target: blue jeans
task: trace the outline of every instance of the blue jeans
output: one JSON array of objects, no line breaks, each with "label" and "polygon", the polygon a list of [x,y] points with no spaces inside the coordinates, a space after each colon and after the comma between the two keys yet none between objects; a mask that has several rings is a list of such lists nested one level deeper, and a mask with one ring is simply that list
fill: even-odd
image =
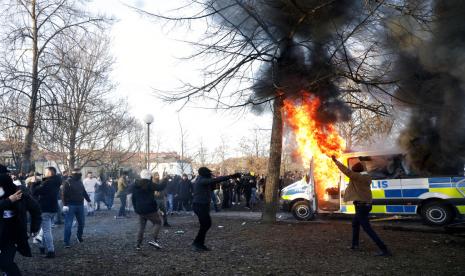
[{"label": "blue jeans", "polygon": [[211,191],[211,199],[213,203],[213,206],[216,212],[220,211],[219,210],[218,205],[218,201],[217,194],[214,192],[218,190],[213,190],[215,191]]},{"label": "blue jeans", "polygon": [[66,213],[65,218],[64,240],[64,242],[65,246],[70,244],[70,239],[73,221],[75,216],[77,221],[78,226],[77,235],[78,238],[82,238],[84,226],[85,222],[84,207],[83,205],[69,205],[69,211]]},{"label": "blue jeans", "polygon": [[173,212],[174,204],[174,194],[167,194],[167,202],[168,206],[167,207],[167,211],[168,213],[172,213]]},{"label": "blue jeans", "polygon": [[41,225],[43,233],[43,237],[42,241],[41,248],[46,248],[47,252],[54,252],[54,248],[53,239],[51,228],[54,218],[56,215],[56,213],[44,212],[41,215],[42,220]]},{"label": "blue jeans", "polygon": [[257,200],[257,190],[256,188],[252,188],[251,193],[251,202],[254,206],[256,204]]}]

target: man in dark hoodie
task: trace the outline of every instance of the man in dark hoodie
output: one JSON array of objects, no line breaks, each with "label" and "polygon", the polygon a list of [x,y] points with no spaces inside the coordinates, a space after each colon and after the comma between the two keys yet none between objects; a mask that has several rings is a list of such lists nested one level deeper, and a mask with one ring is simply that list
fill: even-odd
[{"label": "man in dark hoodie", "polygon": [[192,245],[194,251],[200,252],[203,251],[209,251],[210,249],[205,246],[205,238],[207,232],[211,226],[210,207],[211,196],[211,192],[214,186],[218,183],[234,178],[240,177],[239,173],[227,176],[213,178],[211,170],[205,167],[201,167],[198,171],[199,175],[194,183],[193,208],[194,212],[197,216],[199,220],[200,226],[198,233]]},{"label": "man in dark hoodie", "polygon": [[151,179],[151,174],[149,170],[143,169],[140,174],[141,179],[136,181],[132,191],[132,203],[135,211],[139,216],[139,230],[138,232],[136,249],[140,251],[147,220],[151,221],[154,226],[153,235],[153,240],[149,241],[149,245],[154,246],[157,250],[162,248],[158,240],[158,236],[161,226],[161,218],[158,209],[157,203],[155,199],[154,192],[163,190],[166,186],[166,181],[165,184],[157,185]]},{"label": "man in dark hoodie", "polygon": [[187,174],[183,174],[180,182],[178,186],[177,196],[178,202],[178,210],[181,211],[190,211],[189,201],[192,196],[192,184],[190,180],[188,178]]},{"label": "man in dark hoodie", "polygon": [[45,177],[43,181],[39,186],[35,188],[33,194],[38,200],[42,213],[42,221],[41,225],[43,233],[42,243],[40,246],[40,250],[43,255],[47,251],[45,258],[55,258],[55,253],[52,233],[51,229],[54,218],[57,214],[58,208],[58,197],[60,189],[61,183],[61,178],[56,175],[56,169],[53,167],[48,167],[45,173]]},{"label": "man in dark hoodie", "polygon": [[63,185],[63,193],[62,197],[63,205],[63,212],[65,215],[65,219],[64,240],[65,248],[70,248],[70,240],[73,221],[75,216],[78,224],[77,237],[78,244],[79,243],[83,242],[83,233],[85,221],[84,208],[84,198],[90,205],[91,201],[89,196],[85,190],[82,180],[81,181],[82,175],[79,169],[74,169],[71,177]]}]

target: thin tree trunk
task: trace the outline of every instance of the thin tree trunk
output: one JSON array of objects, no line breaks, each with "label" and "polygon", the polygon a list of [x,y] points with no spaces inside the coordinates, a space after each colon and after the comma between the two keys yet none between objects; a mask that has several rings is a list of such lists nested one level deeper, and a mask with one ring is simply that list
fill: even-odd
[{"label": "thin tree trunk", "polygon": [[31,95],[31,100],[28,113],[26,129],[25,139],[23,147],[23,159],[21,168],[21,172],[27,173],[31,170],[32,166],[32,150],[34,134],[36,117],[37,106],[39,86],[38,71],[38,35],[36,13],[36,1],[34,0],[31,2],[32,32],[32,72]]},{"label": "thin tree trunk", "polygon": [[273,109],[273,118],[271,139],[270,146],[270,155],[268,165],[268,169],[265,193],[265,201],[262,216],[262,222],[270,224],[276,222],[276,215],[278,204],[278,193],[280,173],[282,149],[283,123],[282,115],[283,99],[281,95],[274,100]]}]

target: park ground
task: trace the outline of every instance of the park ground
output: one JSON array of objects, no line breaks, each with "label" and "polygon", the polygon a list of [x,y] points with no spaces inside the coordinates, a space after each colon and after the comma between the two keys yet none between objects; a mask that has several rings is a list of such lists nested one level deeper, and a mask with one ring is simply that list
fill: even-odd
[{"label": "park ground", "polygon": [[[209,252],[198,253],[191,251],[190,245],[198,227],[196,217],[191,214],[187,214],[170,217],[171,228],[161,228],[160,240],[164,248],[158,251],[145,243],[140,251],[135,251],[135,236],[137,229],[137,218],[134,214],[128,219],[113,219],[115,211],[102,211],[91,217],[87,217],[85,231],[84,242],[78,245],[74,239],[70,250],[63,247],[63,225],[57,225],[54,230],[57,257],[53,259],[46,259],[40,256],[37,246],[33,247],[34,256],[30,258],[18,256],[16,260],[25,275],[217,275],[465,275],[465,238],[435,231],[429,232],[427,227],[422,227],[420,221],[373,222],[375,229],[394,253],[392,258],[373,257],[376,249],[372,242],[362,233],[361,238],[361,250],[354,252],[348,249],[351,233],[350,219],[324,217],[311,222],[299,223],[289,218],[286,214],[280,215],[281,220],[272,226],[259,223],[259,213],[241,211],[213,213],[213,225],[207,237],[207,243],[213,250]],[[393,231],[401,226],[415,231]],[[151,227],[146,228],[146,241],[148,241]]]}]

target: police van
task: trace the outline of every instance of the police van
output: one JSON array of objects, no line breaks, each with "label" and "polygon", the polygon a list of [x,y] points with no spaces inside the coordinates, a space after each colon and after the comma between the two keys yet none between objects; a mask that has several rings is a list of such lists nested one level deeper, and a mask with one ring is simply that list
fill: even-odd
[{"label": "police van", "polygon": [[[366,168],[367,172],[373,179],[371,186],[373,199],[372,214],[409,215],[420,215],[426,224],[438,226],[449,224],[456,218],[465,215],[465,181],[463,164],[458,166],[456,170],[449,171],[447,175],[422,176],[413,174],[410,170],[403,154],[390,151],[356,152],[344,154],[341,161],[350,168],[355,164],[362,161]],[[281,203],[284,210],[291,212],[297,220],[308,220],[313,219],[316,213],[336,213],[355,214],[354,204],[341,200],[348,185],[349,179],[341,173],[338,183],[328,183],[331,188],[326,190],[324,195],[317,196],[311,168],[308,176],[284,188],[281,192]]]}]

